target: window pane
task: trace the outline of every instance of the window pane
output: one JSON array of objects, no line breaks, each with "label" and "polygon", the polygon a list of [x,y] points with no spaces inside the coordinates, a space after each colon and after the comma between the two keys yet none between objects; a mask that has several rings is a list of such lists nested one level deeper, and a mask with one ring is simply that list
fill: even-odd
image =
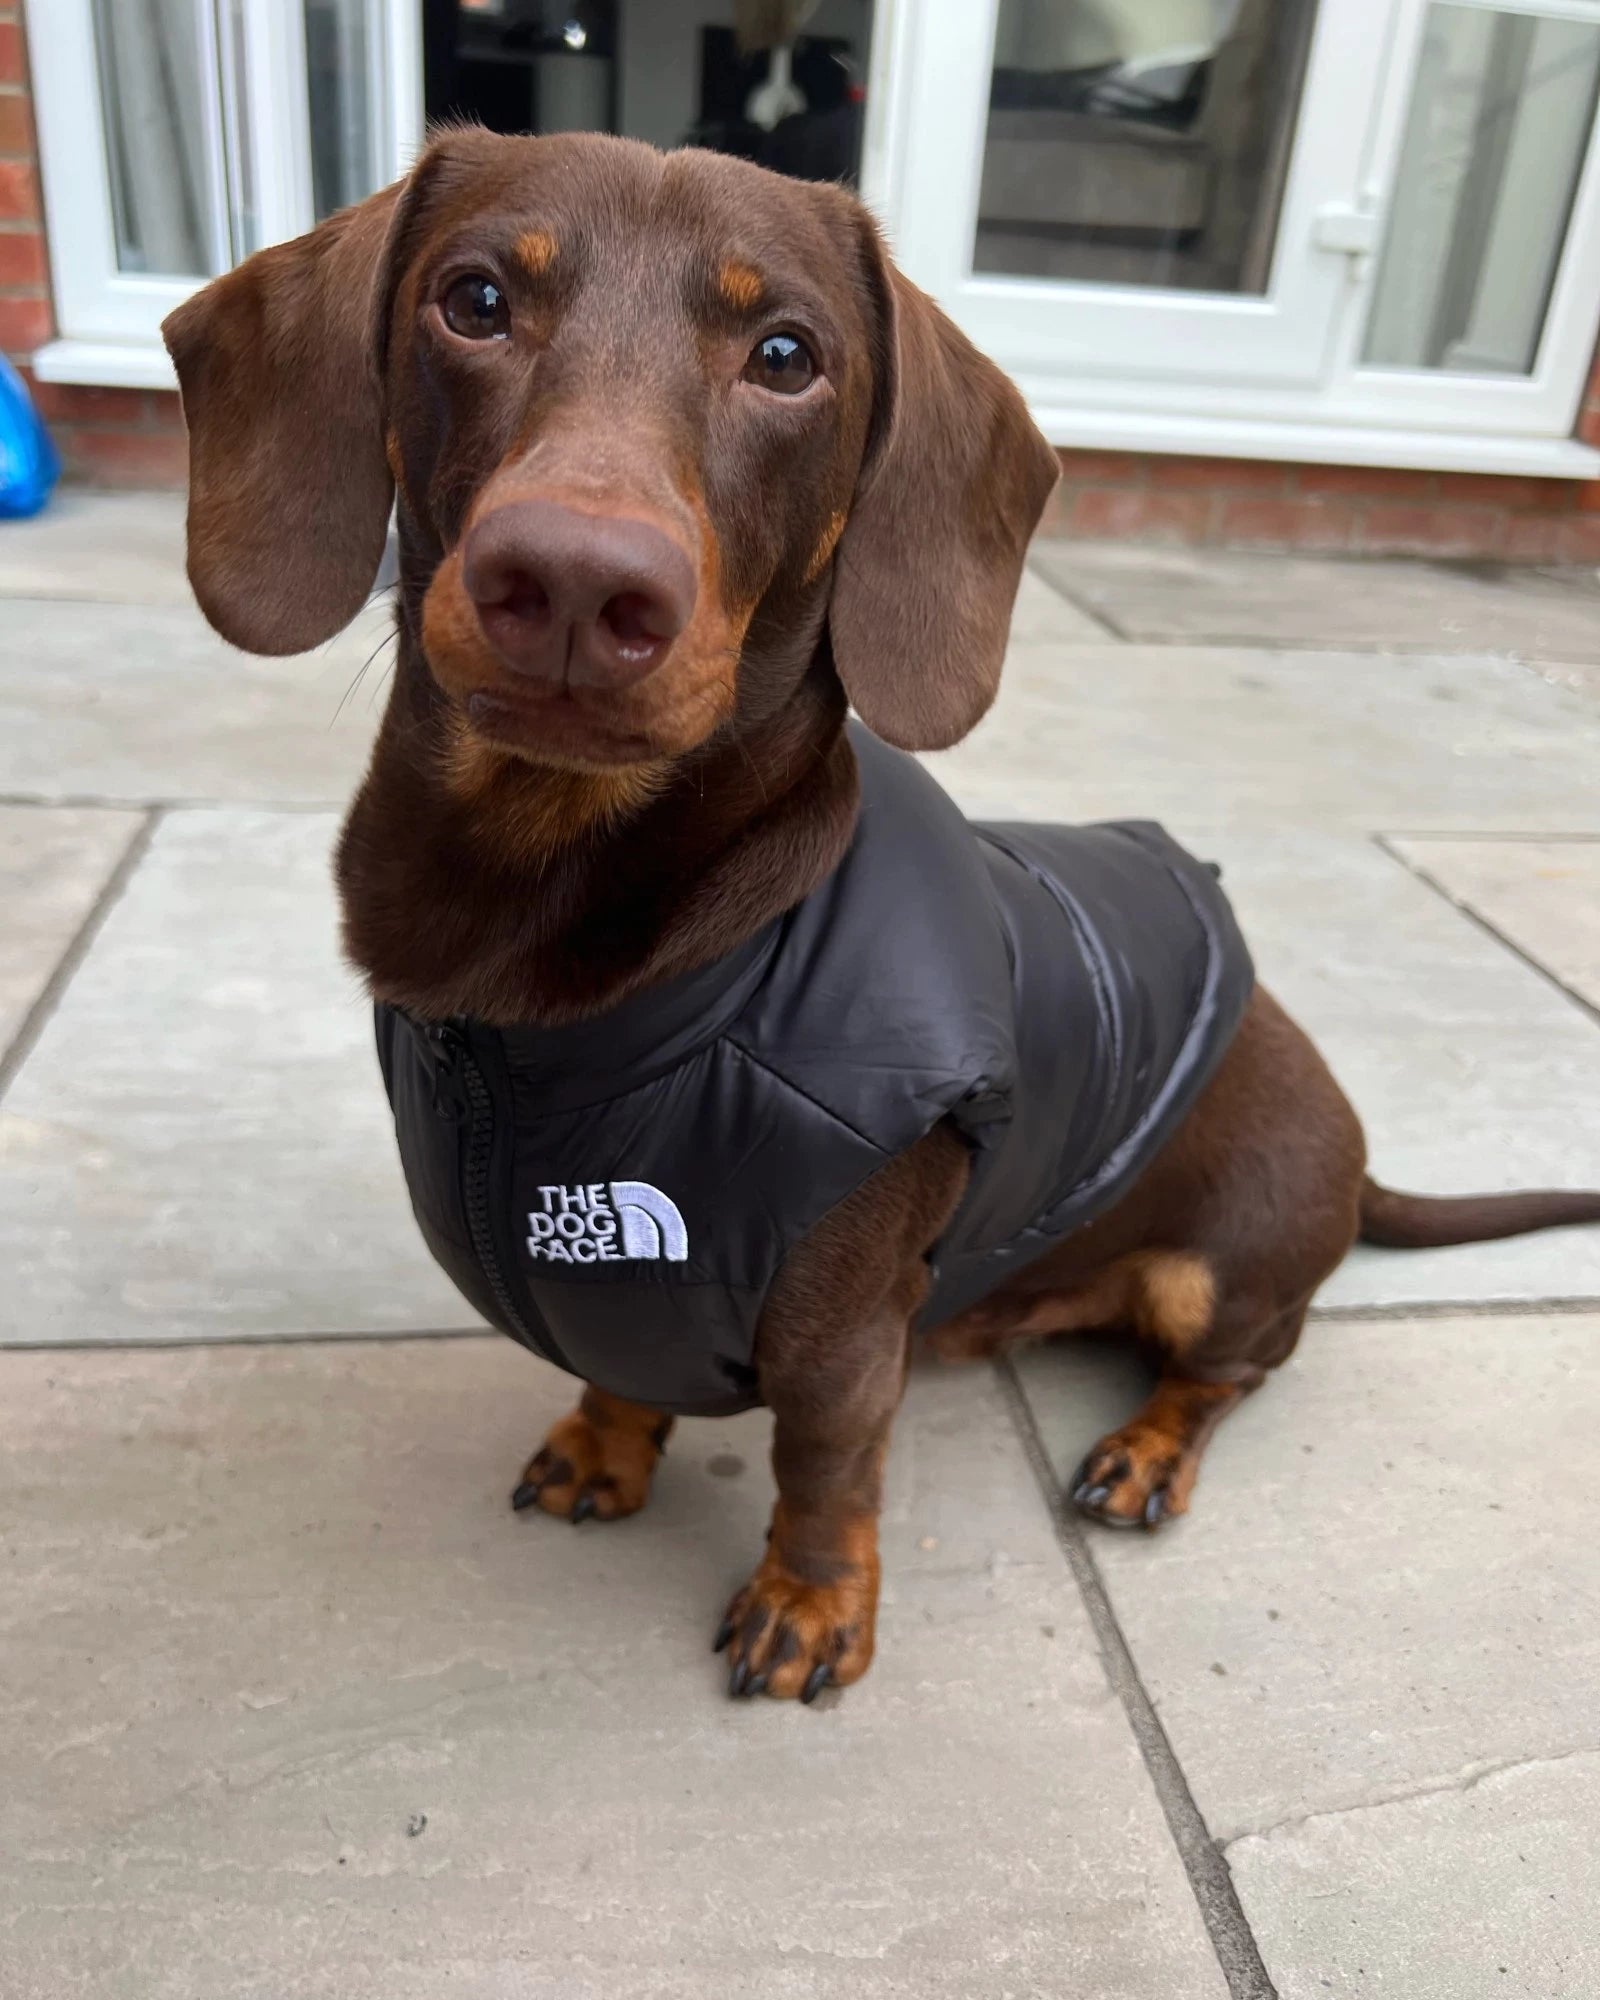
[{"label": "window pane", "polygon": [[229,263],[214,182],[214,134],[209,128],[215,95],[204,87],[210,55],[208,0],[94,0],[93,11],[119,269],[126,273],[206,277],[220,273]]},{"label": "window pane", "polygon": [[1600,79],[1600,25],[1450,4],[1434,4],[1429,12],[1365,346],[1366,361],[1385,366],[1526,375],[1534,366],[1573,199],[1585,158]]},{"label": "window pane", "polygon": [[975,271],[1083,281],[1258,295],[1266,290],[1316,0],[1001,0],[974,254]]},{"label": "window pane", "polygon": [[317,220],[368,195],[387,180],[386,164],[378,157],[381,114],[374,60],[381,46],[379,24],[373,21],[371,0],[304,0],[314,204]]}]

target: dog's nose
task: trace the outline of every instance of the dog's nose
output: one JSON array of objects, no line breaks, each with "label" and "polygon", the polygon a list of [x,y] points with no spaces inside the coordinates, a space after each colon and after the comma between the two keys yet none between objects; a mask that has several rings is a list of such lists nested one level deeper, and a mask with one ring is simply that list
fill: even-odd
[{"label": "dog's nose", "polygon": [[530,499],[496,508],[471,527],[463,549],[463,578],[484,632],[500,657],[517,673],[562,684],[606,688],[623,688],[655,671],[689,620],[696,601],[696,574],[687,552],[667,534],[648,522],[619,515],[582,513],[556,502]]}]

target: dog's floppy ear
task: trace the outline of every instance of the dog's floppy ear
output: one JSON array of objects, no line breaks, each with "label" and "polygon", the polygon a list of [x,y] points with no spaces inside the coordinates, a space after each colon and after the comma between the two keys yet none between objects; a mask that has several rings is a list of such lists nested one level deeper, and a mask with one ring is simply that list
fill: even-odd
[{"label": "dog's floppy ear", "polygon": [[397,184],[336,215],[298,239],[263,250],[199,292],[165,319],[162,331],[178,375],[189,436],[188,574],[200,607],[222,636],[248,651],[273,654],[302,651],[329,638],[353,618],[370,590],[382,557],[394,487],[386,460],[375,304],[401,188]]},{"label": "dog's floppy ear", "polygon": [[873,732],[901,748],[946,748],[968,732],[993,702],[1027,544],[1060,471],[1057,456],[1033,424],[1018,390],[889,259],[874,224],[863,222],[879,302],[881,355],[872,442],[838,551],[829,617],[835,665],[854,707]]}]

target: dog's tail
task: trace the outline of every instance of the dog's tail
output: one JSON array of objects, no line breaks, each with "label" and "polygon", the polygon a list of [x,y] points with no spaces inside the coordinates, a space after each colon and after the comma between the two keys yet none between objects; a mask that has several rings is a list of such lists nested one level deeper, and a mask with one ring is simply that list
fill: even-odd
[{"label": "dog's tail", "polygon": [[1365,1243],[1400,1249],[1439,1247],[1504,1238],[1552,1227],[1600,1222],[1600,1190],[1547,1190],[1451,1197],[1424,1196],[1386,1188],[1365,1177],[1360,1202],[1360,1239]]}]

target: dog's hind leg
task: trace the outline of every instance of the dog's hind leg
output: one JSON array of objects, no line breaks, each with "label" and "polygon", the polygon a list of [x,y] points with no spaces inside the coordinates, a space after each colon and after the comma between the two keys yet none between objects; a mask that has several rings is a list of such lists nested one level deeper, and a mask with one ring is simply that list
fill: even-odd
[{"label": "dog's hind leg", "polygon": [[1080,1511],[1107,1526],[1154,1528],[1187,1510],[1204,1451],[1218,1425],[1294,1348],[1305,1320],[1305,1300],[1275,1315],[1221,1308],[1214,1323],[1195,1339],[1191,1325],[1166,1329],[1159,1320],[1140,1327],[1161,1355],[1160,1373],[1149,1398],[1129,1422],[1101,1439],[1086,1456],[1070,1484],[1071,1498]]}]

